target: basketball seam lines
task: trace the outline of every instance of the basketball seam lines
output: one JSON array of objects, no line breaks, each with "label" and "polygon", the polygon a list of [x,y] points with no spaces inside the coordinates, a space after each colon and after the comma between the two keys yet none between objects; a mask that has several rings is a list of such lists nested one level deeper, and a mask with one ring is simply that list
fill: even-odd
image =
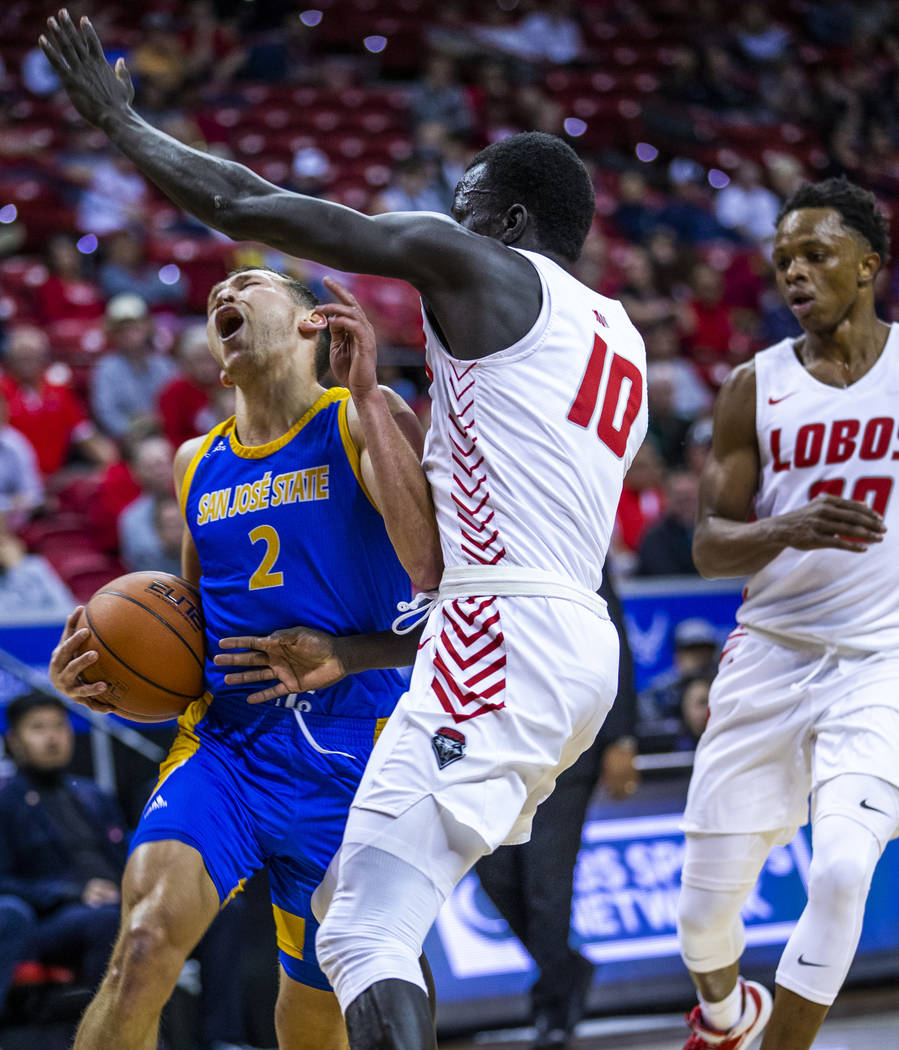
[{"label": "basketball seam lines", "polygon": [[[190,694],[185,694],[164,687],[140,673],[119,656],[103,639],[99,632],[95,629],[90,616],[85,609],[85,616],[92,633],[100,645],[115,659],[131,673],[156,689],[170,694],[177,697],[188,699],[196,699]],[[173,633],[177,636],[183,642],[174,630]],[[104,592],[117,594],[120,592]],[[139,602],[134,602],[144,608]],[[120,597],[128,597],[121,594]]]},{"label": "basketball seam lines", "polygon": [[163,618],[157,613],[143,603],[122,592],[106,589],[99,593],[106,594],[113,594],[133,603],[137,605],[162,623],[179,641],[188,651],[200,668],[204,669],[205,665],[205,661],[197,658],[195,653],[192,648],[174,628]]}]

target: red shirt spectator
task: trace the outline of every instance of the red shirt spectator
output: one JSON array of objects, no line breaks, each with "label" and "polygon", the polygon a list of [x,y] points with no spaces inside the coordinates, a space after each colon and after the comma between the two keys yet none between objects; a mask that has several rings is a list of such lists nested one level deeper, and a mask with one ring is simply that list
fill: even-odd
[{"label": "red shirt spectator", "polygon": [[616,516],[615,531],[615,542],[619,549],[623,547],[633,553],[637,552],[646,529],[660,517],[664,509],[663,462],[655,443],[647,438],[636,455],[625,479]]},{"label": "red shirt spectator", "polygon": [[91,320],[103,316],[105,303],[100,287],[85,278],[81,271],[81,258],[72,238],[66,235],[58,235],[50,240],[47,246],[47,261],[50,274],[45,282],[35,289],[36,312],[39,320],[44,324],[66,319],[82,319]]},{"label": "red shirt spectator", "polygon": [[60,363],[47,369],[49,355],[46,337],[39,329],[29,326],[18,326],[12,330],[4,359],[4,372],[0,380],[0,389],[7,403],[9,423],[28,438],[37,455],[40,470],[44,476],[51,475],[64,465],[72,445],[77,444],[90,459],[97,463],[109,463],[115,458],[115,449],[97,430],[86,414],[84,407],[68,382],[70,370]]}]

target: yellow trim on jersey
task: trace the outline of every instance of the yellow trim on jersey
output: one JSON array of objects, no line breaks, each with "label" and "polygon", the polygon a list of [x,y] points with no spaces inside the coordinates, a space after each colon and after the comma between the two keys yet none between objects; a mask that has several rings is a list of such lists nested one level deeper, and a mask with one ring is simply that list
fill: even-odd
[{"label": "yellow trim on jersey", "polygon": [[350,432],[348,420],[349,391],[345,391],[345,396],[341,401],[338,411],[338,419],[340,432],[346,456],[360,486],[374,509],[380,512],[362,477],[360,455]]},{"label": "yellow trim on jersey", "polygon": [[287,954],[299,960],[303,960],[303,949],[306,921],[303,917],[292,914],[273,904],[272,907],[276,929],[276,935],[278,948]]},{"label": "yellow trim on jersey", "polygon": [[382,717],[377,719],[373,736],[373,744],[377,743],[378,739],[387,723],[389,717]]},{"label": "yellow trim on jersey", "polygon": [[231,420],[231,418],[217,425],[209,431],[195,454],[190,461],[183,477],[179,497],[182,515],[186,519],[186,507],[190,486],[199,463],[211,446],[214,439],[222,434]]},{"label": "yellow trim on jersey", "polygon": [[240,893],[244,890],[247,878],[243,876],[222,903],[221,908],[223,908]]},{"label": "yellow trim on jersey", "polygon": [[213,699],[212,694],[207,692],[192,702],[178,720],[179,731],[166,757],[160,765],[158,779],[151,796],[160,788],[169,775],[189,760],[200,748],[201,742],[195,731],[196,726],[205,715]]},{"label": "yellow trim on jersey", "polygon": [[332,403],[348,396],[348,392],[343,388],[331,388],[323,393],[293,426],[284,434],[274,440],[258,446],[245,446],[237,439],[236,426],[232,426],[230,437],[231,450],[239,457],[250,459],[258,459],[266,457],[282,448],[291,441],[302,428],[320,411]]}]

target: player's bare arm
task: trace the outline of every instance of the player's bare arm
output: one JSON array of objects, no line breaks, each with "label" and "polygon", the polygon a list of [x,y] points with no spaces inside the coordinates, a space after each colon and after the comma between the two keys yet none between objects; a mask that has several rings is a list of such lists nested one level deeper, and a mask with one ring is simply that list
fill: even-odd
[{"label": "player's bare arm", "polygon": [[383,516],[387,531],[399,559],[415,586],[422,590],[434,590],[439,584],[443,569],[443,560],[431,492],[421,464],[423,437],[417,418],[403,399],[377,382],[377,347],[373,328],[351,293],[336,281],[326,277],[325,282],[338,301],[320,306],[319,310],[329,321],[331,332],[331,371],[338,383],[349,388],[352,398],[348,410],[348,422],[352,438],[359,452],[363,480]]},{"label": "player's bare arm", "polygon": [[700,482],[699,507],[693,543],[693,558],[699,573],[709,578],[747,575],[758,571],[787,547],[805,550],[830,548],[863,553],[871,543],[881,542],[884,531],[883,518],[865,504],[822,493],[802,508],[775,517],[749,521],[759,477],[760,464],[755,421],[756,390],[755,367],[751,361],[732,372],[720,392],[715,409],[713,445]]},{"label": "player's bare arm", "polygon": [[[175,494],[180,503],[185,475],[190,463],[202,445],[206,436],[199,436],[185,441],[176,452],[173,465],[173,476]],[[199,587],[201,571],[199,557],[190,531],[185,522],[182,538],[181,561],[181,576],[195,587]]]},{"label": "player's bare arm", "polygon": [[218,654],[213,658],[216,665],[251,668],[227,674],[224,681],[232,685],[251,685],[277,678],[277,684],[250,694],[246,699],[251,703],[265,702],[288,694],[326,688],[348,675],[367,670],[409,666],[414,662],[417,646],[423,626],[402,636],[386,631],[341,637],[303,626],[277,631],[267,636],[246,636],[221,639],[220,648],[243,650]]},{"label": "player's bare arm", "polygon": [[[399,213],[370,217],[343,206],[286,191],[262,179],[247,168],[188,147],[146,123],[132,108],[133,88],[123,59],[110,68],[94,29],[85,17],[77,27],[65,9],[49,21],[39,43],[83,119],[102,129],[113,143],[178,206],[235,239],[258,240],[295,256],[309,258],[343,270],[403,278],[420,290],[441,328],[449,349],[458,357],[481,357],[513,344],[531,329],[541,309],[540,277],[526,259],[503,245],[514,243],[528,215],[521,209],[506,217],[498,238],[476,235],[445,216],[425,213]],[[458,310],[458,294],[465,294],[466,310]]]}]

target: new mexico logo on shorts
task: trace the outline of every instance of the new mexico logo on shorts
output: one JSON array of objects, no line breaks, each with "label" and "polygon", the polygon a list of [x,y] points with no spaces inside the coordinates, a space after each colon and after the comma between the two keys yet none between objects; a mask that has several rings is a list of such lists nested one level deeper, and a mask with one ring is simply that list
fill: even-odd
[{"label": "new mexico logo on shorts", "polygon": [[442,727],[436,731],[432,738],[432,745],[438,764],[441,769],[454,762],[464,757],[466,742],[465,736],[454,728]]}]

